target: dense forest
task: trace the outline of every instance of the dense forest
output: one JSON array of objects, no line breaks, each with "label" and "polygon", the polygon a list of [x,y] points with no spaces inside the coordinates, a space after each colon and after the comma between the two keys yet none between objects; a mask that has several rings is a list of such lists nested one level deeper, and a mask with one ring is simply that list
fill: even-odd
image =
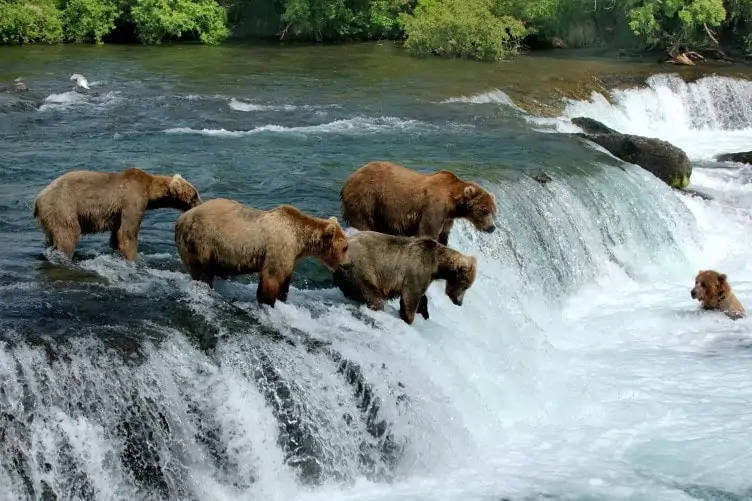
[{"label": "dense forest", "polygon": [[501,59],[527,45],[544,43],[570,47],[605,46],[635,49],[661,49],[671,53],[677,50],[724,48],[746,53],[752,50],[752,0],[0,0],[0,40],[3,44],[132,42],[150,44],[179,40],[193,40],[208,44],[216,44],[229,39],[270,39],[321,42],[338,42],[376,40],[403,40],[406,51],[417,56],[432,54],[486,60]]}]

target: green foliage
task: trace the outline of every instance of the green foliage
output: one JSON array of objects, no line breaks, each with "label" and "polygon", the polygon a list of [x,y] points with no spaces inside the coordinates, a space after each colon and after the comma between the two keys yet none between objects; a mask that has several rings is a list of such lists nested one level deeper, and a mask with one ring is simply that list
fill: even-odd
[{"label": "green foliage", "polygon": [[0,0],[0,41],[4,44],[20,44],[36,42],[55,43],[62,41],[63,37],[63,26],[60,13],[52,0],[27,1],[23,0]]},{"label": "green foliage", "polygon": [[[420,56],[431,54],[482,60],[497,60],[515,52],[524,37],[535,33],[538,42],[559,38],[571,47],[610,43],[621,47],[632,46],[663,48],[710,46],[720,42],[752,51],[752,0],[0,0],[0,44],[77,42],[101,44],[118,26],[118,36],[132,31],[135,41],[152,44],[167,40],[197,39],[206,44],[216,44],[230,37],[230,23],[237,33],[321,42],[385,39],[405,39],[405,46],[409,53]],[[232,13],[232,24],[228,20],[228,11]]]},{"label": "green foliage", "polygon": [[523,22],[509,15],[502,14],[492,0],[419,0],[418,5],[413,14],[401,14],[399,18],[407,36],[405,47],[412,55],[423,56],[434,54],[451,57],[470,58],[487,61],[499,60],[516,50],[516,44],[527,32]]},{"label": "green foliage", "polygon": [[634,34],[644,40],[650,46],[662,46],[677,45],[683,43],[698,43],[708,38],[706,27],[712,27],[719,26],[726,18],[726,11],[722,0],[641,0],[628,12],[628,23]]},{"label": "green foliage", "polygon": [[66,38],[78,43],[91,41],[99,45],[102,41],[102,37],[114,30],[116,19],[121,15],[121,10],[118,4],[112,0],[68,0],[63,11],[62,16],[64,21]]},{"label": "green foliage", "polygon": [[167,38],[180,38],[187,35],[197,35],[204,44],[216,44],[227,38],[230,33],[227,24],[226,8],[220,5],[214,0],[58,0],[0,0],[0,42],[5,44],[28,43],[55,43],[67,40],[80,43],[87,42],[101,43],[103,38],[114,30],[118,21],[135,26],[137,37],[144,43],[158,43]]},{"label": "green foliage", "polygon": [[130,10],[130,17],[136,27],[139,39],[143,42],[148,44],[159,43],[167,37],[179,38],[187,33],[196,33],[204,44],[217,44],[229,36],[229,30],[226,25],[227,19],[226,10],[218,5],[214,0],[134,0]]},{"label": "green foliage", "polygon": [[298,38],[308,38],[317,41],[351,39],[371,39],[377,37],[395,35],[398,28],[397,15],[409,2],[405,0],[365,0],[357,1],[335,0],[285,0],[281,21],[286,25],[283,29],[283,37],[291,35]]}]

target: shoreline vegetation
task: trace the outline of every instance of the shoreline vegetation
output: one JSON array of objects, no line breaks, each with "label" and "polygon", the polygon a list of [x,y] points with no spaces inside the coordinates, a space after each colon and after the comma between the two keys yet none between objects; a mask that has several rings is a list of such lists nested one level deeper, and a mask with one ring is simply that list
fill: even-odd
[{"label": "shoreline vegetation", "polygon": [[0,45],[78,43],[125,43],[158,44],[168,42],[196,42],[213,45],[228,41],[269,41],[305,43],[340,43],[390,40],[401,42],[407,53],[417,57],[436,56],[498,62],[523,50],[600,47],[616,48],[626,56],[650,55],[675,64],[692,65],[703,58],[727,63],[752,59],[752,0],[322,0],[2,0],[0,4]]}]

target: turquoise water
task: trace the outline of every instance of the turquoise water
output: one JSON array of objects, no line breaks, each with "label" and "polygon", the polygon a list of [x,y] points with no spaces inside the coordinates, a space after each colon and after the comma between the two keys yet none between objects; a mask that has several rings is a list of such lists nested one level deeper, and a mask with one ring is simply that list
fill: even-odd
[{"label": "turquoise water", "polygon": [[[559,499],[747,499],[752,458],[748,451],[752,421],[749,322],[698,311],[689,294],[697,269],[714,267],[727,273],[742,303],[750,303],[752,202],[748,167],[711,162],[713,154],[750,149],[752,139],[751,85],[737,76],[706,78],[688,85],[677,76],[655,75],[646,87],[564,105],[561,118],[535,118],[509,100],[529,91],[540,99],[557,72],[569,78],[588,67],[615,72],[616,62],[530,58],[497,66],[406,58],[388,47],[365,45],[333,48],[25,48],[0,54],[6,81],[21,75],[31,90],[22,96],[0,94],[0,291],[0,485],[6,486],[1,499],[384,499],[524,499],[543,496]],[[407,326],[398,319],[396,301],[383,312],[371,312],[344,299],[323,267],[309,260],[297,268],[288,302],[272,310],[255,304],[255,275],[220,284],[214,292],[187,278],[173,244],[174,210],[153,211],[143,220],[138,262],[128,264],[109,250],[107,234],[82,238],[72,265],[60,262],[48,251],[31,215],[34,196],[55,177],[70,169],[120,170],[132,164],[152,172],[181,173],[205,198],[228,197],[264,209],[288,202],[318,217],[339,216],[339,186],[356,167],[381,158],[427,172],[443,167],[482,183],[497,195],[499,232],[486,236],[458,223],[449,244],[479,257],[479,277],[460,308],[451,304],[439,283],[430,288],[431,319]],[[619,130],[664,138],[685,149],[695,163],[692,186],[714,196],[710,202],[675,192],[641,169],[626,165],[569,134],[573,116],[591,116]],[[85,74],[92,89],[75,93],[68,78],[73,73]],[[531,178],[542,170],[554,179],[544,187]],[[652,72],[645,66],[625,66],[623,72]]]}]

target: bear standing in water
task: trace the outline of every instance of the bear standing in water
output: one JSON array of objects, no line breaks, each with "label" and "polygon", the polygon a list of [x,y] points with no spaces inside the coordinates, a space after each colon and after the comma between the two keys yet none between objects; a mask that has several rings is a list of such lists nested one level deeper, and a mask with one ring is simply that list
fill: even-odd
[{"label": "bear standing in water", "polygon": [[411,325],[417,312],[428,320],[428,313],[426,292],[433,280],[446,280],[445,292],[455,305],[461,306],[465,292],[474,282],[477,270],[477,257],[467,256],[428,237],[415,238],[389,235],[370,231],[361,231],[349,237],[350,261],[347,266],[337,268],[334,272],[334,282],[347,298],[366,304],[374,310],[382,310],[386,299],[400,298],[400,319]]},{"label": "bear standing in water", "polygon": [[138,168],[129,168],[121,172],[71,171],[57,177],[36,196],[33,212],[47,238],[47,244],[71,258],[81,235],[111,232],[110,245],[113,250],[120,251],[128,261],[134,261],[137,256],[138,238],[144,213],[148,210],[163,208],[172,208],[185,211],[200,204],[201,200],[195,187],[178,174],[171,176],[150,174]]},{"label": "bear standing in water", "polygon": [[253,208],[236,201],[227,199],[213,199],[179,216],[175,228],[175,239],[180,257],[193,279],[204,281],[212,288],[215,277],[226,279],[231,276],[260,272],[257,299],[259,303],[274,307],[276,300],[286,301],[295,265],[299,259],[312,255],[332,270],[348,261],[348,241],[342,228],[335,217],[323,219],[308,215],[289,205],[285,205],[266,211]]},{"label": "bear standing in water", "polygon": [[691,297],[700,301],[703,309],[708,310],[720,310],[730,318],[735,320],[745,317],[745,311],[739,300],[735,296],[727,280],[727,276],[712,270],[700,270],[697,275],[695,280],[695,284],[691,292]]},{"label": "bear standing in water", "polygon": [[370,162],[357,169],[345,182],[340,192],[343,217],[351,226],[359,230],[369,230],[394,235],[425,237],[432,238],[447,246],[454,219],[463,218],[471,222],[477,230],[492,234],[496,228],[494,221],[497,209],[494,196],[476,183],[463,181],[450,171],[438,171],[429,176],[390,162]]}]

